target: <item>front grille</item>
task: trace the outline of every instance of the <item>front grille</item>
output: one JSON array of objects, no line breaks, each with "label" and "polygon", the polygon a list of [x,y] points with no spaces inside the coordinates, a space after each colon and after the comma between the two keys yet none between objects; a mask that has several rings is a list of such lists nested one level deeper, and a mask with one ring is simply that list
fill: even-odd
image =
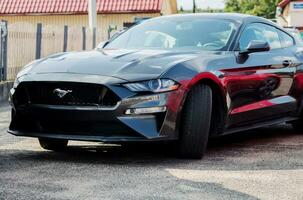
[{"label": "front grille", "polygon": [[[56,105],[63,105],[86,106],[92,106],[111,107],[116,106],[119,100],[119,97],[106,87],[102,85],[96,84],[83,83],[65,82],[24,82],[19,85],[16,91],[15,99],[17,105],[30,104]],[[60,94],[65,94],[63,93],[67,92],[66,94],[60,97]]]}]

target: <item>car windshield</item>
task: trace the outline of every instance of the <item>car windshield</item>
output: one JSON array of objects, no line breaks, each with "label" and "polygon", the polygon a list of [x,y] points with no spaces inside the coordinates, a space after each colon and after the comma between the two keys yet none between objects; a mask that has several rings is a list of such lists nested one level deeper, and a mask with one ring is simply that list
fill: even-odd
[{"label": "car windshield", "polygon": [[222,19],[206,19],[195,17],[197,18],[159,18],[148,20],[143,23],[133,27],[108,43],[104,48],[107,49],[163,49],[167,50],[172,49],[196,49],[214,51],[227,49],[231,39],[235,32],[236,26],[233,22]]}]

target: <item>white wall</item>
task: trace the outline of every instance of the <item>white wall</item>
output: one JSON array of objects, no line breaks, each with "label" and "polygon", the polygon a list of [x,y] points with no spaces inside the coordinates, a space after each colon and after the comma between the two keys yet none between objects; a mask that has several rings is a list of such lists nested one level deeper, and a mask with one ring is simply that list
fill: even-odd
[{"label": "white wall", "polygon": [[288,20],[288,25],[290,26],[299,27],[303,27],[303,1],[298,1],[300,2],[292,2],[290,3]]}]

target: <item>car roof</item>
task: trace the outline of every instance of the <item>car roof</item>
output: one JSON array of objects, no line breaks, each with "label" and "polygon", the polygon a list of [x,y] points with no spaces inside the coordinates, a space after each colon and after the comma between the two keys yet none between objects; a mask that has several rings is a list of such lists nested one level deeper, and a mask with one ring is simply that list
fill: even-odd
[{"label": "car roof", "polygon": [[260,22],[267,23],[276,26],[278,25],[273,22],[264,18],[250,15],[245,14],[233,13],[195,13],[193,14],[178,14],[163,16],[160,18],[200,18],[198,17],[217,19],[225,19],[235,21],[239,23],[252,22]]}]

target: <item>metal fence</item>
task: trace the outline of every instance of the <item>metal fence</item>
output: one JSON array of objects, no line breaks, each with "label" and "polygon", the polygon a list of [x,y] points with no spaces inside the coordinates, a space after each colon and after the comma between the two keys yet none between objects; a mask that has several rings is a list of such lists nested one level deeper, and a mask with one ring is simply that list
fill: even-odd
[{"label": "metal fence", "polygon": [[0,59],[0,81],[13,80],[22,67],[33,60],[41,58],[57,52],[90,50],[96,47],[97,43],[105,40],[97,29],[91,30],[85,27],[71,27],[67,26],[61,27],[57,26],[40,24],[34,25],[26,22],[9,24],[5,21],[0,21],[1,33],[1,40],[0,44],[1,50]]}]

